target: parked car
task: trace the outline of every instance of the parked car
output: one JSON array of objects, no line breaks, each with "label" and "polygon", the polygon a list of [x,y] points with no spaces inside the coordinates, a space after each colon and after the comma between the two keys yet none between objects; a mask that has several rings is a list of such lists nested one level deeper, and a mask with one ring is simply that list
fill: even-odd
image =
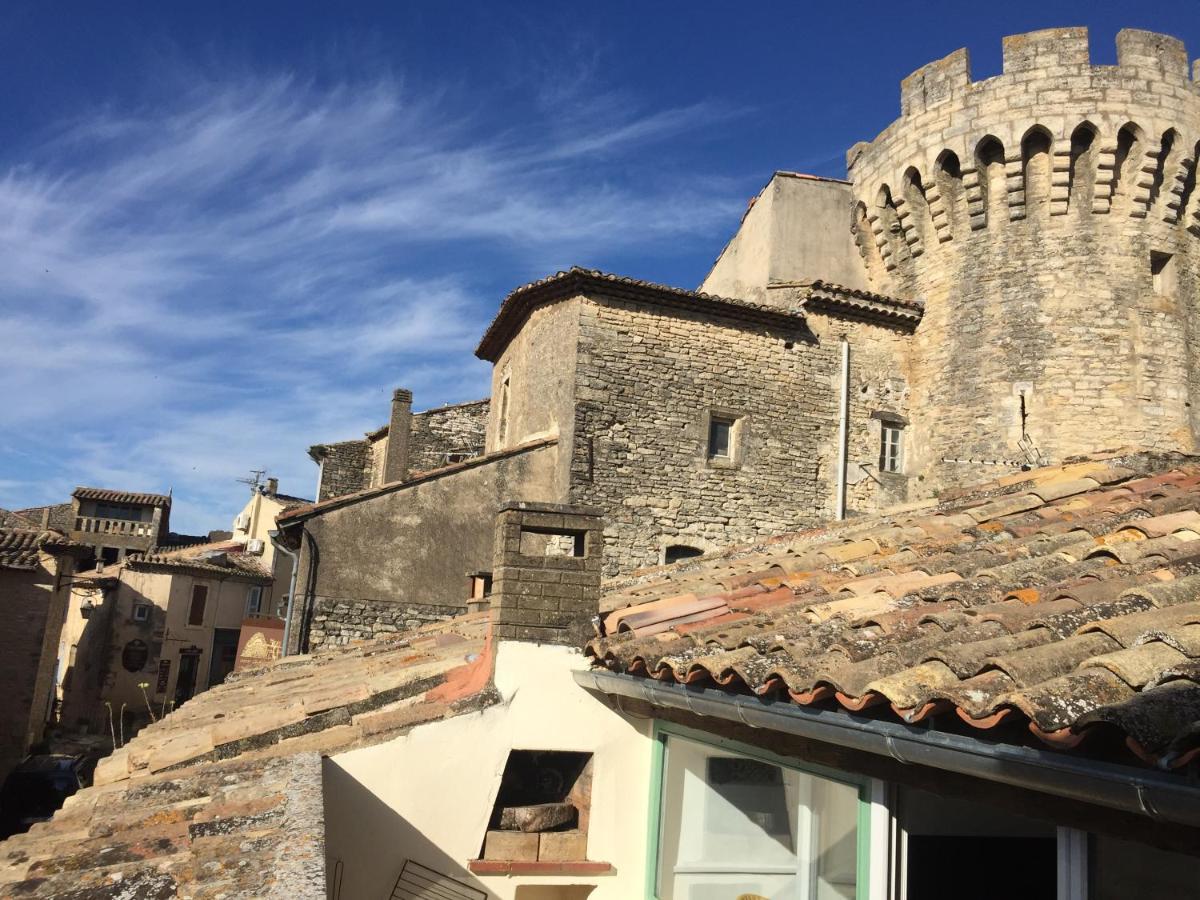
[{"label": "parked car", "polygon": [[26,831],[36,822],[48,820],[62,806],[66,799],[80,789],[91,784],[98,757],[90,752],[76,755],[54,754],[30,755],[8,775],[0,789],[0,839]]}]

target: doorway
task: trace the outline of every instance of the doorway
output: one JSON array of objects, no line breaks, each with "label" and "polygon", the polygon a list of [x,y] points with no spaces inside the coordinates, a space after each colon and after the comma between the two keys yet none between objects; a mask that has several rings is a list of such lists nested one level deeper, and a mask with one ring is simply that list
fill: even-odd
[{"label": "doorway", "polygon": [[179,668],[173,705],[177,708],[188,700],[194,695],[199,666],[200,648],[189,648],[181,651],[180,655]]},{"label": "doorway", "polygon": [[[901,832],[899,900],[957,900],[968,895],[974,900],[1055,900],[1057,891],[1057,832],[1054,824],[1014,815],[987,805],[939,796],[925,791],[903,788],[899,790],[898,822]],[[1008,860],[1007,864],[997,865],[995,860]]]},{"label": "doorway", "polygon": [[219,628],[214,630],[214,635],[208,687],[212,687],[222,683],[229,674],[233,671],[236,664],[238,646],[240,635],[240,629],[223,629]]}]

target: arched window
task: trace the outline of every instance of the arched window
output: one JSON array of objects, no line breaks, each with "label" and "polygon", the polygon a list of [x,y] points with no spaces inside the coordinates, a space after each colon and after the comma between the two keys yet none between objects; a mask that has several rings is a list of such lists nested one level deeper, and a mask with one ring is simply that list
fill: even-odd
[{"label": "arched window", "polygon": [[1096,143],[1097,129],[1089,122],[1083,122],[1072,132],[1071,141],[1068,188],[1069,200],[1069,208],[1090,212],[1094,195],[1094,187],[1096,176]]},{"label": "arched window", "polygon": [[686,545],[675,544],[666,546],[664,552],[664,564],[672,564],[684,560],[701,556],[703,555],[704,551],[698,548]]},{"label": "arched window", "polygon": [[1005,158],[1003,144],[996,137],[988,136],[981,140],[976,149],[976,162],[985,219],[988,226],[1003,221],[1003,210],[1006,204],[1006,192]]},{"label": "arched window", "polygon": [[1051,165],[1050,158],[1052,142],[1049,133],[1038,125],[1029,130],[1022,141],[1022,159],[1025,205],[1026,215],[1031,217],[1048,214],[1048,210],[1051,190]]}]

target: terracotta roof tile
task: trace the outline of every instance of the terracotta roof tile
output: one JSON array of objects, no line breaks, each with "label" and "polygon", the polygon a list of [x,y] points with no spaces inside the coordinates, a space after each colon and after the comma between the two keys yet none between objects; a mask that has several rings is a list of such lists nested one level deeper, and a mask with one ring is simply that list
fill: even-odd
[{"label": "terracotta roof tile", "polygon": [[105,891],[119,881],[123,896],[248,896],[303,900],[325,897],[320,754],[381,741],[412,725],[446,718],[493,703],[485,678],[447,700],[437,693],[468,669],[489,667],[490,651],[485,636],[488,614],[475,614],[433,625],[386,640],[340,648],[310,657],[287,657],[261,670],[237,673],[147,728],[98,765],[94,786],[74,795],[52,820],[0,844],[0,895],[39,898],[114,895]]},{"label": "terracotta roof tile", "polygon": [[49,552],[63,552],[75,549],[83,550],[83,546],[69,540],[59,531],[19,528],[0,528],[0,568],[28,570],[36,569],[39,564],[39,554],[44,551]]},{"label": "terracotta roof tile", "polygon": [[623,582],[602,601],[610,634],[588,645],[595,662],[618,672],[694,683],[708,681],[759,695],[782,690],[792,702],[831,706],[918,721],[950,715],[973,726],[983,741],[1039,741],[1058,750],[1112,754],[1119,743],[1086,740],[1094,729],[1118,730],[1135,757],[1165,767],[1187,765],[1200,759],[1200,529],[1200,461],[1134,453],[1015,474],[927,506],[784,536],[747,548],[736,548]]},{"label": "terracotta roof tile", "polygon": [[136,505],[148,505],[167,508],[171,506],[171,497],[167,495],[122,491],[118,490],[79,486],[73,491],[72,496],[78,499]]}]

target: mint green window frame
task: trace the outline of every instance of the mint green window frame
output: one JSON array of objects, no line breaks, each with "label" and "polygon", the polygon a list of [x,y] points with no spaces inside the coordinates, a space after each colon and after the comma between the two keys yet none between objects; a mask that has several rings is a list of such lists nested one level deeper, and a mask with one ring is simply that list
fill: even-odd
[{"label": "mint green window frame", "polygon": [[790,770],[826,779],[856,788],[858,800],[856,823],[856,871],[855,900],[870,900],[871,814],[870,780],[815,764],[797,762],[794,758],[781,756],[756,747],[676,724],[655,721],[654,725],[647,842],[647,870],[645,892],[646,900],[660,900],[657,891],[659,870],[664,777],[667,739],[676,737],[730,752]]}]

